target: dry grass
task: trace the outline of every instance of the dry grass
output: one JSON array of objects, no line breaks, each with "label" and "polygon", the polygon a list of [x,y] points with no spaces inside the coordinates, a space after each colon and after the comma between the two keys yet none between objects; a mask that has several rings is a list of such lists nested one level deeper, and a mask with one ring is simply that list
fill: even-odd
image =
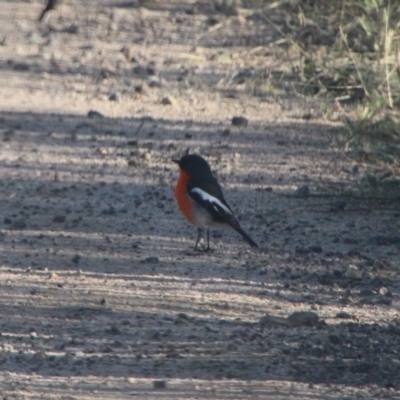
[{"label": "dry grass", "polygon": [[[279,44],[273,50],[274,57],[287,66],[284,81],[291,81],[291,87],[302,97],[323,100],[323,109],[327,117],[332,113],[330,103],[343,110],[343,139],[342,143],[347,150],[356,150],[363,155],[367,153],[387,162],[399,163],[398,148],[400,127],[398,114],[395,110],[400,103],[400,6],[398,2],[387,0],[342,0],[337,2],[308,0],[286,1],[243,1],[239,4],[247,10],[246,18],[261,19],[275,30],[280,37]],[[267,74],[267,76],[257,76],[257,95],[263,86],[270,90],[279,86],[283,78]]]}]

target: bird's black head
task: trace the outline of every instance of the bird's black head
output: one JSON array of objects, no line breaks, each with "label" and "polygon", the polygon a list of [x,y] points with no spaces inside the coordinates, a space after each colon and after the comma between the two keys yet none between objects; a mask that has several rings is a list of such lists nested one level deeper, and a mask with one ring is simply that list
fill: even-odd
[{"label": "bird's black head", "polygon": [[171,160],[177,163],[182,170],[186,172],[189,176],[194,177],[200,175],[208,174],[212,174],[210,167],[206,160],[200,156],[196,154],[186,154],[178,160]]}]

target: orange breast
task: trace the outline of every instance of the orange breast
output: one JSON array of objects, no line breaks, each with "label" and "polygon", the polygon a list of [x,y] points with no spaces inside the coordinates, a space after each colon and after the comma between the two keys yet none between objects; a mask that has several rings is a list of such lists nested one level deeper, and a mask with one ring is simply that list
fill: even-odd
[{"label": "orange breast", "polygon": [[180,170],[180,174],[175,190],[175,194],[177,202],[182,212],[187,219],[190,223],[195,224],[195,217],[193,211],[193,207],[194,203],[187,193],[186,186],[189,180],[189,176],[184,171]]}]

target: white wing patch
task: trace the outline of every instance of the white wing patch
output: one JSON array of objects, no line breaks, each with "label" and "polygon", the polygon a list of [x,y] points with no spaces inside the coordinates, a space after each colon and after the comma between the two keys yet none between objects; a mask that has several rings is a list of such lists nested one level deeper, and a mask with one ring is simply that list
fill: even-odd
[{"label": "white wing patch", "polygon": [[220,200],[204,191],[199,188],[194,188],[190,191],[198,194],[201,196],[202,200],[208,202],[212,204],[214,209],[218,212],[219,210],[217,206],[215,205],[217,205],[221,208],[228,214],[233,215],[229,208],[224,205]]}]

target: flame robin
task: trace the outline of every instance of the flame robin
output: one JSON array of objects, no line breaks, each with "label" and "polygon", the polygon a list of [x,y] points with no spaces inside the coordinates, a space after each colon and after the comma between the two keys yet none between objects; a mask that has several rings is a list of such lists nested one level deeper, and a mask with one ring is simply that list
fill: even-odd
[{"label": "flame robin", "polygon": [[205,229],[207,233],[207,246],[206,250],[210,250],[210,244],[209,231],[211,227],[230,227],[237,231],[248,244],[254,248],[258,248],[258,245],[244,232],[224,197],[220,186],[216,179],[212,173],[209,165],[205,159],[198,155],[194,154],[187,154],[178,160],[171,160],[178,164],[180,168],[180,175],[175,190],[175,194],[177,202],[182,212],[188,221],[198,227],[198,235],[194,249],[196,250]]}]

